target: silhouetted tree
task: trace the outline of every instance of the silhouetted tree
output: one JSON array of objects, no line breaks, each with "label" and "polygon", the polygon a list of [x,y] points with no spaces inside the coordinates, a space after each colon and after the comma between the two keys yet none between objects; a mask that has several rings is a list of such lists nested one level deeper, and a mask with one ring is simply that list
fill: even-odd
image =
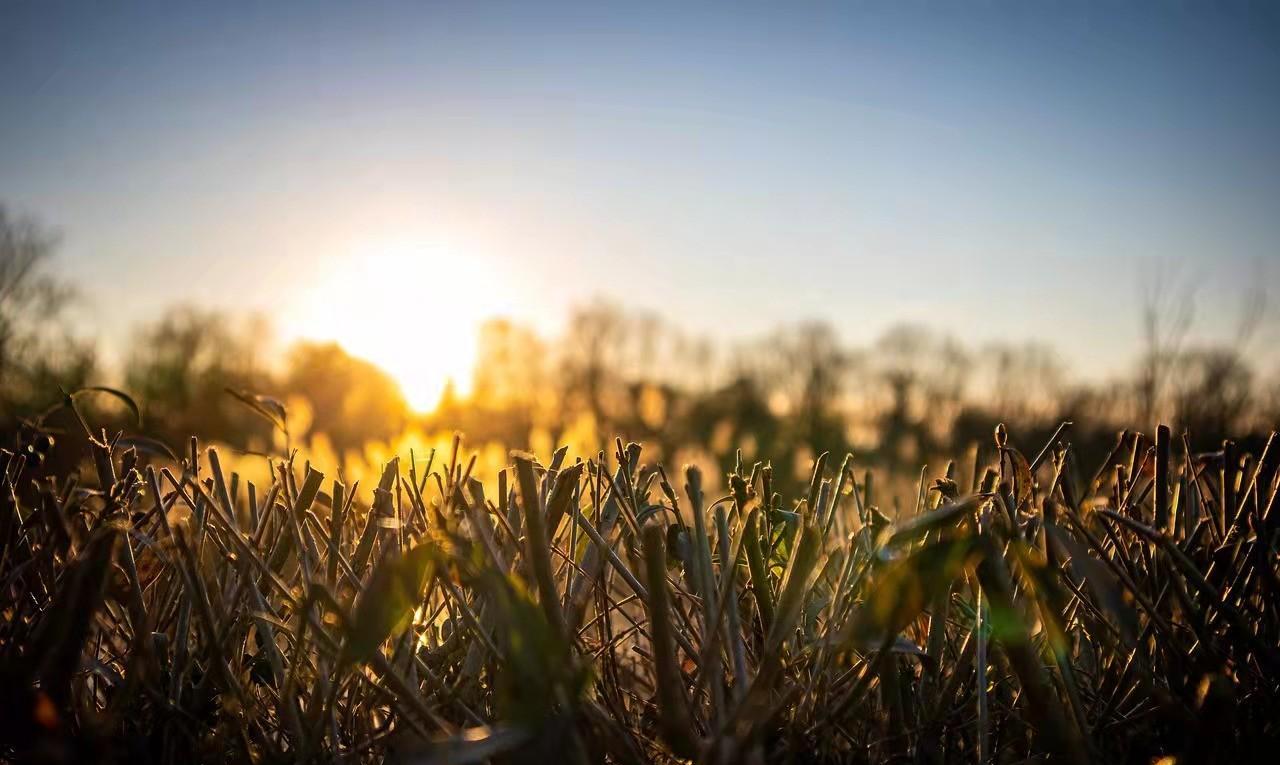
[{"label": "silhouetted tree", "polygon": [[612,419],[608,398],[615,392],[610,383],[617,381],[627,330],[626,318],[617,306],[603,301],[599,301],[573,311],[561,341],[560,392],[558,398],[565,410],[565,415],[584,410],[590,413],[600,429],[607,432]]},{"label": "silhouetted tree", "polygon": [[939,336],[919,325],[902,324],[891,328],[877,341],[873,353],[878,375],[887,389],[888,402],[879,419],[881,435],[879,455],[891,469],[901,463],[911,464],[947,445],[943,440],[949,437],[961,410],[972,362],[964,348],[952,338]]},{"label": "silhouetted tree", "polygon": [[1039,342],[1028,342],[1022,344],[996,343],[989,345],[981,355],[981,361],[990,375],[990,393],[985,398],[985,406],[1001,414],[1009,424],[1031,424],[1046,419],[1053,419],[1061,407],[1060,397],[1064,382],[1065,372],[1054,348]]},{"label": "silhouetted tree", "polygon": [[841,345],[833,328],[824,322],[806,322],[778,334],[773,341],[779,365],[778,380],[791,408],[792,422],[798,441],[811,449],[815,454],[827,451],[838,453],[847,450],[840,397],[844,388],[852,357]]},{"label": "silhouetted tree", "polygon": [[1253,371],[1237,351],[1229,348],[1206,348],[1187,351],[1181,354],[1173,367],[1173,394],[1175,422],[1189,433],[1198,448],[1212,448],[1221,443],[1222,439],[1236,435],[1251,404],[1253,385]]},{"label": "silhouetted tree", "polygon": [[69,390],[83,386],[95,370],[95,355],[91,346],[73,336],[65,320],[64,309],[73,292],[65,282],[48,272],[55,251],[56,239],[49,231],[30,218],[15,217],[0,205],[0,416],[6,426],[12,426],[11,418],[41,410],[59,399],[59,387]]},{"label": "silhouetted tree", "polygon": [[1141,305],[1141,319],[1144,345],[1140,358],[1135,384],[1136,400],[1136,417],[1139,422],[1150,423],[1166,415],[1164,405],[1168,378],[1186,340],[1194,319],[1195,284],[1182,278],[1176,270],[1164,264],[1158,264],[1140,283],[1142,288]]},{"label": "silhouetted tree", "polygon": [[396,381],[374,364],[351,356],[335,343],[300,342],[291,347],[280,391],[284,397],[301,396],[307,400],[312,410],[310,432],[326,434],[340,456],[349,449],[355,449],[370,441],[386,441],[401,433],[409,418],[408,406]]},{"label": "silhouetted tree", "polygon": [[270,426],[226,393],[228,389],[257,393],[269,386],[267,374],[259,365],[260,351],[257,347],[264,335],[259,322],[252,319],[236,323],[222,313],[184,305],[167,310],[158,320],[137,329],[125,367],[125,385],[142,407],[148,430],[178,445],[191,433],[246,448],[251,438],[268,436]]},{"label": "silhouetted tree", "polygon": [[[755,378],[744,374],[736,377],[727,384],[693,400],[684,421],[688,423],[687,442],[710,449],[724,471],[732,470],[737,447],[746,439],[753,439],[766,450],[771,459],[788,460],[794,453],[794,444],[787,443],[781,436],[782,422],[769,405],[766,395]],[[784,470],[779,479],[786,480],[788,476]]]}]

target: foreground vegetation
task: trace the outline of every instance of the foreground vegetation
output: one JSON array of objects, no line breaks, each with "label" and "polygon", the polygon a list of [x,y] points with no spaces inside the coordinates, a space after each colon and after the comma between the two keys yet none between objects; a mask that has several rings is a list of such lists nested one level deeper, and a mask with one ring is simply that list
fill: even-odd
[{"label": "foreground vegetation", "polygon": [[724,496],[707,496],[698,468],[674,474],[647,462],[637,443],[578,461],[560,450],[544,462],[520,452],[488,485],[476,480],[464,451],[390,461],[371,495],[287,458],[275,460],[271,485],[245,483],[193,439],[183,458],[138,438],[93,438],[84,475],[46,476],[38,465],[48,438],[34,432],[19,453],[4,452],[0,504],[0,694],[0,758],[49,763],[108,758],[161,762],[226,761],[581,762],[955,762],[1236,760],[1280,733],[1280,582],[1276,557],[1277,447],[1275,436],[1255,459],[1228,442],[1220,452],[1197,455],[1161,426],[1153,438],[1126,431],[1096,473],[1075,462],[1068,425],[1025,455],[1001,426],[983,459],[922,473],[915,509],[892,521],[856,459],[816,459],[807,491],[779,497],[769,464],[737,465]]}]

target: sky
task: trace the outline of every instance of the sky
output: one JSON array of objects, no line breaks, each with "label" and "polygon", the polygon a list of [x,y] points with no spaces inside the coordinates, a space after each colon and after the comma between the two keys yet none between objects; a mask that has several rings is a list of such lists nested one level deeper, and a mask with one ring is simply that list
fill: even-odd
[{"label": "sky", "polygon": [[[332,337],[384,365],[403,353],[392,325],[443,338],[441,357],[401,377],[463,376],[475,323],[488,314],[506,314],[553,333],[572,306],[600,297],[659,313],[695,333],[732,341],[806,318],[829,320],[849,343],[864,344],[898,321],[919,321],[977,344],[999,340],[1049,342],[1083,375],[1118,374],[1138,351],[1140,279],[1160,269],[1197,283],[1197,333],[1204,339],[1231,339],[1239,299],[1253,286],[1280,283],[1280,10],[1267,4],[1214,2],[725,4],[327,3],[85,4],[0,0],[0,202],[58,229],[58,268],[81,286],[86,327],[109,349],[124,344],[133,328],[178,302],[268,313],[283,337]],[[1274,310],[1258,340],[1264,355],[1279,345]]]}]

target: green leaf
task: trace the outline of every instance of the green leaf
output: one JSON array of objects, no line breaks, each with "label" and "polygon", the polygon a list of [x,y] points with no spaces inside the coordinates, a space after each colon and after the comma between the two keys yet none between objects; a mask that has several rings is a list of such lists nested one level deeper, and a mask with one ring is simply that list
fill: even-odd
[{"label": "green leaf", "polygon": [[271,397],[239,391],[226,387],[224,391],[230,395],[283,432],[287,433],[287,412],[285,406],[278,400]]},{"label": "green leaf", "polygon": [[952,583],[979,556],[975,537],[967,536],[931,543],[888,563],[870,582],[868,598],[851,623],[846,640],[851,638],[862,644],[901,632],[931,603],[940,595],[948,591]]},{"label": "green leaf", "polygon": [[983,500],[982,496],[974,495],[959,501],[947,504],[935,510],[921,514],[898,526],[892,533],[887,543],[891,547],[899,546],[923,537],[935,529],[950,528],[955,527],[971,517],[973,513],[981,504]]},{"label": "green leaf", "polygon": [[87,386],[71,392],[69,395],[73,400],[87,393],[104,393],[116,398],[125,404],[126,406],[134,416],[136,424],[140,426],[142,423],[142,418],[139,406],[130,395],[118,389],[105,386]]},{"label": "green leaf", "polygon": [[377,565],[366,588],[358,595],[344,651],[351,659],[367,660],[390,635],[404,628],[421,599],[438,555],[438,549],[433,542],[424,542],[403,555],[398,554],[395,547],[389,547]]},{"label": "green leaf", "polygon": [[118,447],[132,447],[143,453],[164,457],[175,463],[180,461],[175,452],[161,440],[145,436],[136,435],[122,437],[115,442]]}]

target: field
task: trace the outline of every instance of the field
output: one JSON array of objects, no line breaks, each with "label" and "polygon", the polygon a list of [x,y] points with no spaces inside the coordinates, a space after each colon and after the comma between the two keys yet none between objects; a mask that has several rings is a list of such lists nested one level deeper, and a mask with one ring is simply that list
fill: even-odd
[{"label": "field", "polygon": [[1276,557],[1278,448],[1275,436],[1254,456],[1226,441],[1221,451],[1200,454],[1162,425],[1151,435],[1123,431],[1101,465],[1078,464],[1066,422],[1047,443],[1022,444],[1001,425],[978,457],[920,475],[915,504],[893,519],[858,459],[820,455],[797,496],[779,496],[769,463],[737,464],[719,497],[699,469],[652,464],[639,444],[617,442],[613,455],[511,454],[508,466],[482,484],[460,439],[449,453],[403,455],[386,463],[376,489],[349,486],[287,456],[272,460],[270,485],[248,483],[194,438],[180,457],[142,439],[91,437],[84,475],[44,476],[36,470],[43,437],[4,457],[0,518],[1,758],[27,762],[132,761],[563,762],[1155,762],[1240,762],[1280,733],[1280,582]]},{"label": "field", "polygon": [[894,2],[796,3],[402,2],[126,2],[0,3],[0,765],[150,764],[633,765],[1181,765],[1280,762],[1280,154],[1280,2]]}]

